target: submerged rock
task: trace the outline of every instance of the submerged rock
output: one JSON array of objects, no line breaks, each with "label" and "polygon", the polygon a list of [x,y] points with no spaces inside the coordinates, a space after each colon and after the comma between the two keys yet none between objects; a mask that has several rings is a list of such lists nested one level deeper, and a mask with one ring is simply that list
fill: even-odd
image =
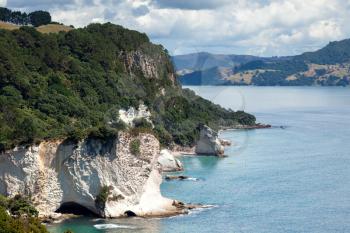
[{"label": "submerged rock", "polygon": [[200,133],[200,137],[197,143],[196,147],[195,152],[200,155],[209,155],[224,156],[224,146],[228,145],[231,143],[227,140],[219,139],[218,137],[218,133],[209,127],[205,125],[204,124],[201,128]]},{"label": "submerged rock", "polygon": [[158,158],[158,163],[161,165],[162,171],[167,172],[172,172],[181,171],[183,170],[183,166],[181,162],[177,159],[174,156],[171,151],[167,150],[168,149],[163,149],[162,151],[161,149],[160,155]]},{"label": "submerged rock", "polygon": [[191,177],[180,175],[178,176],[165,176],[165,179],[168,180],[185,180],[190,178]]},{"label": "submerged rock", "polygon": [[[138,216],[155,216],[170,215],[182,212],[186,212],[185,208],[181,210],[173,205],[174,200],[163,197],[160,192],[160,186],[162,179],[158,162],[159,148],[159,142],[154,136],[147,134],[141,134],[136,137],[140,142],[140,155],[134,155],[130,152],[129,145],[135,138],[126,133],[119,133],[118,137],[106,140],[89,138],[77,143],[65,141],[45,142],[27,147],[18,147],[0,154],[0,194],[12,196],[19,194],[30,196],[41,217],[54,216],[56,211],[62,206],[66,207],[79,205],[102,217],[116,217],[134,214]],[[107,198],[102,205],[97,202],[97,198],[103,189],[107,194]]]},{"label": "submerged rock", "polygon": [[199,181],[200,179],[192,177],[184,176],[185,175],[171,176],[167,175],[166,177],[165,175],[165,180],[170,181],[174,180],[185,181],[183,180],[190,181]]}]

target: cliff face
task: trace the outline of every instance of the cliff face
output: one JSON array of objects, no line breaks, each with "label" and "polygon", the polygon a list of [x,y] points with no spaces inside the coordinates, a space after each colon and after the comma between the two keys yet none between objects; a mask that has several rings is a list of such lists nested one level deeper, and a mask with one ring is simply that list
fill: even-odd
[{"label": "cliff face", "polygon": [[[120,53],[119,58],[123,61],[125,70],[131,75],[138,76],[134,72],[140,71],[145,78],[150,79],[161,79],[165,75],[171,82],[173,87],[176,83],[176,79],[174,71],[172,71],[172,66],[170,63],[169,58],[164,55],[166,54],[160,53],[154,53],[158,48],[153,45],[141,45],[140,48],[134,51],[126,52],[124,51]],[[167,66],[168,70],[164,70]]]},{"label": "cliff face", "polygon": [[[41,216],[50,216],[65,203],[75,203],[85,207],[97,215],[108,217],[118,217],[123,215],[127,212],[141,216],[170,214],[179,210],[173,205],[174,201],[163,197],[160,192],[161,177],[157,161],[159,153],[159,142],[154,136],[147,134],[141,134],[134,139],[126,133],[119,133],[117,138],[103,141],[98,139],[87,139],[77,143],[56,141],[52,142],[43,142],[39,145],[26,148],[17,148],[0,154],[0,193],[12,196],[19,194],[30,196],[34,204],[39,211]],[[95,201],[103,186],[108,186],[108,197],[104,208],[100,208]],[[134,155],[130,152],[129,147],[130,141],[136,139],[140,140],[140,155]]]}]

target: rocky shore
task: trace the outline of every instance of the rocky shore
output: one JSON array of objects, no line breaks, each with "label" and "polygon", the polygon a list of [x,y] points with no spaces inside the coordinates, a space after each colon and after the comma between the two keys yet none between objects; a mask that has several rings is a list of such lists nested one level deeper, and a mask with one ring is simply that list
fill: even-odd
[{"label": "rocky shore", "polygon": [[264,124],[259,123],[252,125],[238,125],[234,127],[222,127],[221,126],[220,131],[230,130],[241,129],[262,129],[271,128],[272,126],[268,124]]}]

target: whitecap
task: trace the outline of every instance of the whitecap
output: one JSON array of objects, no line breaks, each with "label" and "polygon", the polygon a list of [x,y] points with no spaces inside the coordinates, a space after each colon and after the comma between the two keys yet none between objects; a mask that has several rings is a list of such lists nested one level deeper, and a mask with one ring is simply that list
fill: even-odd
[{"label": "whitecap", "polygon": [[203,206],[189,210],[188,214],[191,215],[195,215],[199,213],[210,209],[216,208],[219,206],[215,205],[203,205]]},{"label": "whitecap", "polygon": [[192,177],[189,177],[184,180],[193,181],[199,181],[200,179]]},{"label": "whitecap", "polygon": [[135,227],[126,225],[112,224],[98,224],[94,225],[94,227],[100,230],[109,229],[118,229],[116,228],[123,229],[136,229]]}]

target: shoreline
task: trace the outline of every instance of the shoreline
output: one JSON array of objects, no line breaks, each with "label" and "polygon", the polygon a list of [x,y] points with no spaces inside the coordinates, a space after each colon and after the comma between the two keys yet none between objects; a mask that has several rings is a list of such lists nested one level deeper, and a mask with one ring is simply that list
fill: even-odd
[{"label": "shoreline", "polygon": [[[218,134],[225,131],[244,130],[264,129],[267,129],[272,128],[272,125],[268,124],[262,124],[258,123],[256,124],[251,126],[245,125],[240,125],[233,127],[220,127],[219,131],[218,129]],[[176,145],[173,148],[169,149],[173,154],[175,157],[186,156],[196,156],[198,155],[195,151],[196,146],[190,147],[184,147]],[[233,146],[235,144],[231,142]],[[226,146],[230,146],[232,145],[228,145]]]},{"label": "shoreline", "polygon": [[223,131],[232,130],[242,130],[259,129],[263,129],[272,128],[272,125],[268,124],[261,124],[259,123],[257,124],[249,126],[251,125],[238,125],[234,127],[221,127],[219,130],[219,132]]},{"label": "shoreline", "polygon": [[94,219],[119,219],[134,218],[132,217],[139,218],[147,219],[158,218],[166,218],[183,215],[189,215],[191,210],[202,209],[208,209],[213,207],[215,205],[200,204],[184,203],[180,201],[173,200],[172,205],[172,206],[176,209],[164,211],[162,214],[162,211],[151,213],[153,214],[148,214],[137,216],[127,216],[113,217],[109,217],[105,218],[101,217],[87,215],[65,214],[58,214],[55,216],[51,216],[41,217],[40,220],[42,224],[46,225],[50,225],[59,224],[63,222],[68,220],[77,218],[86,217]]}]

